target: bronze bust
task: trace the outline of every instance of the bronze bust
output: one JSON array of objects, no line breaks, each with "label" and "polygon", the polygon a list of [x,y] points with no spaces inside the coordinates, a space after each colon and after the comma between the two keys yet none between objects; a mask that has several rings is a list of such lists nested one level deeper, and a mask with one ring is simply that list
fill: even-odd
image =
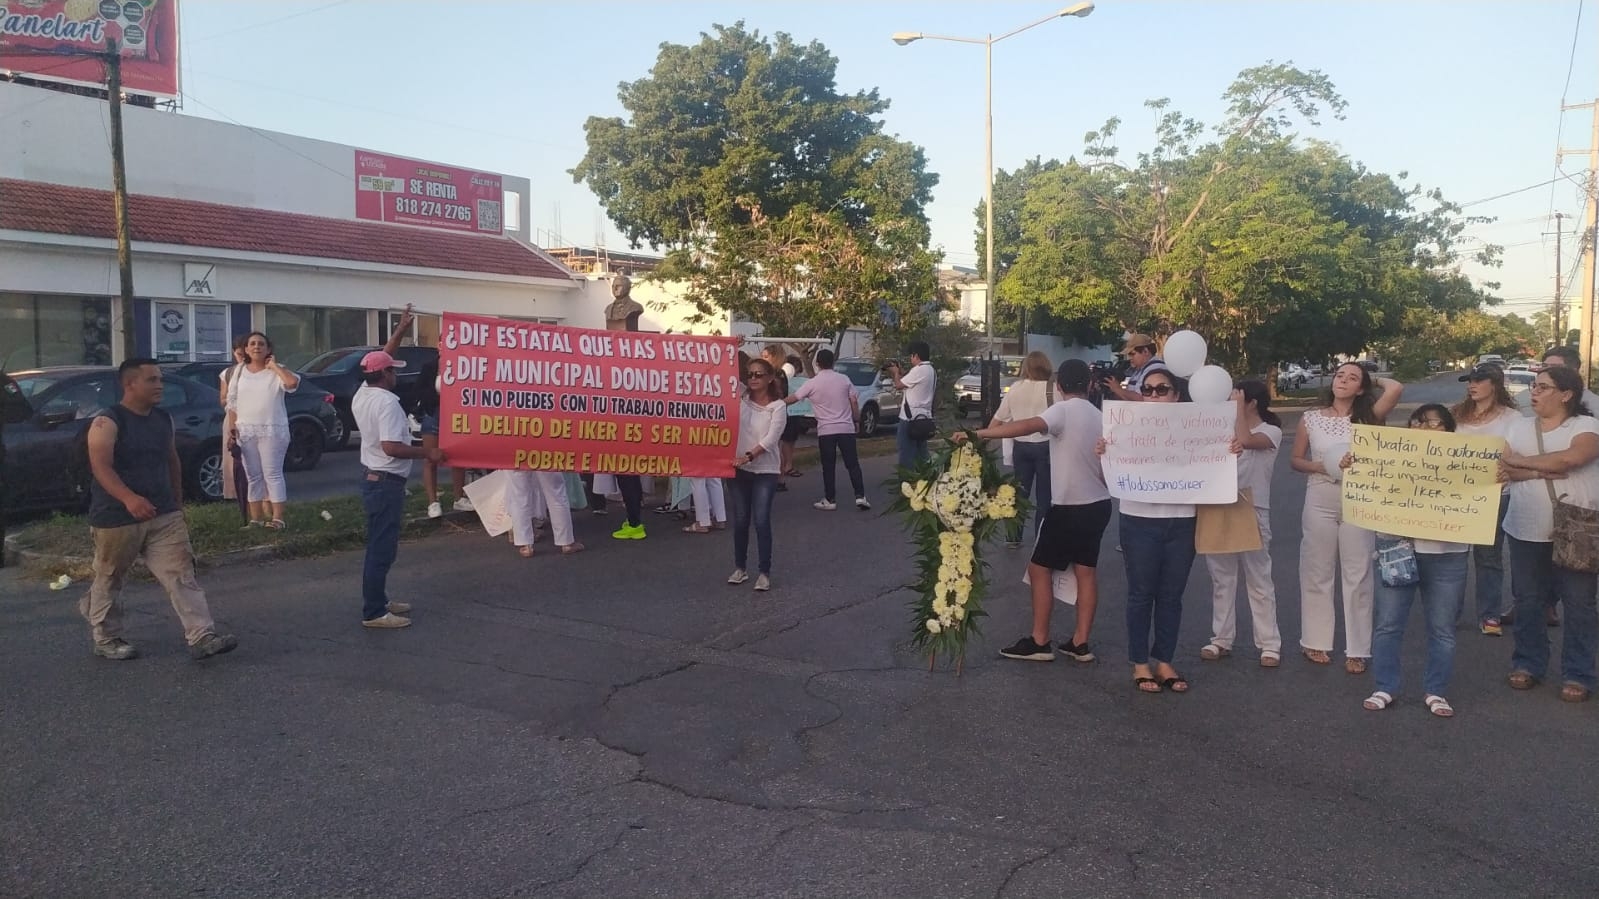
[{"label": "bronze bust", "polygon": [[635,332],[639,330],[639,320],[644,310],[643,306],[630,297],[631,279],[625,275],[618,275],[612,280],[611,291],[614,301],[605,308],[606,330]]}]

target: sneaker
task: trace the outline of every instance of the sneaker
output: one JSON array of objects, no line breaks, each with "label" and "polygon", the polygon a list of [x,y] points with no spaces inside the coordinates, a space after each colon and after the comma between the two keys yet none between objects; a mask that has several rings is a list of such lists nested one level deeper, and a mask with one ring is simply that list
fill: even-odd
[{"label": "sneaker", "polygon": [[438,502],[430,502],[427,508],[427,517],[430,519],[436,519],[441,518],[443,514],[442,505]]},{"label": "sneaker", "polygon": [[726,582],[730,585],[740,585],[748,581],[748,576],[746,570],[742,569],[737,569],[728,577]]},{"label": "sneaker", "polygon": [[787,492],[788,488],[787,484],[783,482],[779,482],[776,487],[776,492]]},{"label": "sneaker", "polygon": [[232,634],[227,635],[207,634],[188,648],[192,658],[198,660],[230,652],[238,646],[238,638]]},{"label": "sneaker", "polygon": [[93,651],[96,656],[112,660],[130,660],[137,657],[137,651],[131,644],[121,638],[114,638],[107,642],[95,644]]},{"label": "sneaker", "polygon": [[1088,644],[1076,644],[1068,640],[1060,642],[1058,646],[1059,650],[1078,663],[1090,663],[1095,661],[1096,657]]},{"label": "sneaker", "polygon": [[1054,653],[1048,644],[1040,645],[1029,636],[1021,639],[1011,646],[1000,651],[1000,655],[1006,658],[1021,660],[1048,662],[1054,660]]},{"label": "sneaker", "polygon": [[855,500],[855,507],[861,511],[869,511],[872,507],[869,501],[864,497],[857,497]]},{"label": "sneaker", "polygon": [[591,507],[591,514],[598,516],[602,516],[607,514],[608,510],[602,507]]},{"label": "sneaker", "polygon": [[453,511],[458,512],[476,512],[475,508],[469,499],[463,496],[455,500],[452,507]]},{"label": "sneaker", "polygon": [[1499,618],[1490,617],[1482,621],[1480,625],[1480,631],[1482,635],[1489,636],[1503,636],[1503,631],[1502,622]]},{"label": "sneaker", "polygon": [[833,511],[837,509],[837,505],[835,502],[825,499],[813,503],[813,508],[824,511]]},{"label": "sneaker", "polygon": [[612,533],[612,538],[620,540],[641,540],[646,539],[646,532],[642,523],[635,525],[624,523],[620,528]]},{"label": "sneaker", "polygon": [[387,612],[397,615],[405,615],[411,611],[412,605],[408,603],[396,601],[390,601],[387,606]]},{"label": "sneaker", "polygon": [[395,629],[409,627],[412,623],[410,619],[396,615],[391,612],[387,612],[378,618],[362,620],[362,627],[381,629]]},{"label": "sneaker", "polygon": [[762,573],[757,576],[753,589],[755,592],[766,592],[770,590],[771,586],[770,580],[767,574]]}]

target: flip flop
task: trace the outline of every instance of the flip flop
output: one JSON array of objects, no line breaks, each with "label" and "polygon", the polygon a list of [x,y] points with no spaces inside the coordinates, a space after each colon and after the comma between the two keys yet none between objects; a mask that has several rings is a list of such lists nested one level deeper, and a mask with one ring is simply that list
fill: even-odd
[{"label": "flip flop", "polygon": [[1177,676],[1165,678],[1159,682],[1160,686],[1165,689],[1175,693],[1184,693],[1189,691],[1189,683],[1182,675]]},{"label": "flip flop", "polygon": [[[1159,683],[1154,677],[1135,677],[1133,681],[1138,692],[1149,694],[1157,694],[1163,691]],[[1146,685],[1153,685],[1153,689],[1147,688]]]}]

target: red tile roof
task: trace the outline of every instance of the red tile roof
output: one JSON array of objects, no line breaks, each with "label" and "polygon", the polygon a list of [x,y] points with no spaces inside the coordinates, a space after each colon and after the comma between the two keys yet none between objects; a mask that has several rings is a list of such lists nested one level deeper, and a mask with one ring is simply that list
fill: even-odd
[{"label": "red tile roof", "polygon": [[[458,233],[414,227],[329,218],[145,195],[129,196],[129,227],[135,241],[527,277],[571,280],[573,275],[510,237]],[[111,191],[0,178],[0,229],[104,238],[115,238]]]}]

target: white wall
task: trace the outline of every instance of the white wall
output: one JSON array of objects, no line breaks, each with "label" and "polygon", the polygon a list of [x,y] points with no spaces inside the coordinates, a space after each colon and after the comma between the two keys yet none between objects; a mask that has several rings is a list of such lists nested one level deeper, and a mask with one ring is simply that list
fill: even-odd
[{"label": "white wall", "polygon": [[1104,360],[1115,360],[1114,348],[1108,345],[1098,346],[1084,346],[1075,342],[1068,344],[1059,337],[1052,335],[1039,335],[1029,333],[1027,337],[1026,347],[1028,351],[1040,350],[1048,355],[1053,365],[1057,366],[1068,359],[1079,359],[1089,363]]}]

